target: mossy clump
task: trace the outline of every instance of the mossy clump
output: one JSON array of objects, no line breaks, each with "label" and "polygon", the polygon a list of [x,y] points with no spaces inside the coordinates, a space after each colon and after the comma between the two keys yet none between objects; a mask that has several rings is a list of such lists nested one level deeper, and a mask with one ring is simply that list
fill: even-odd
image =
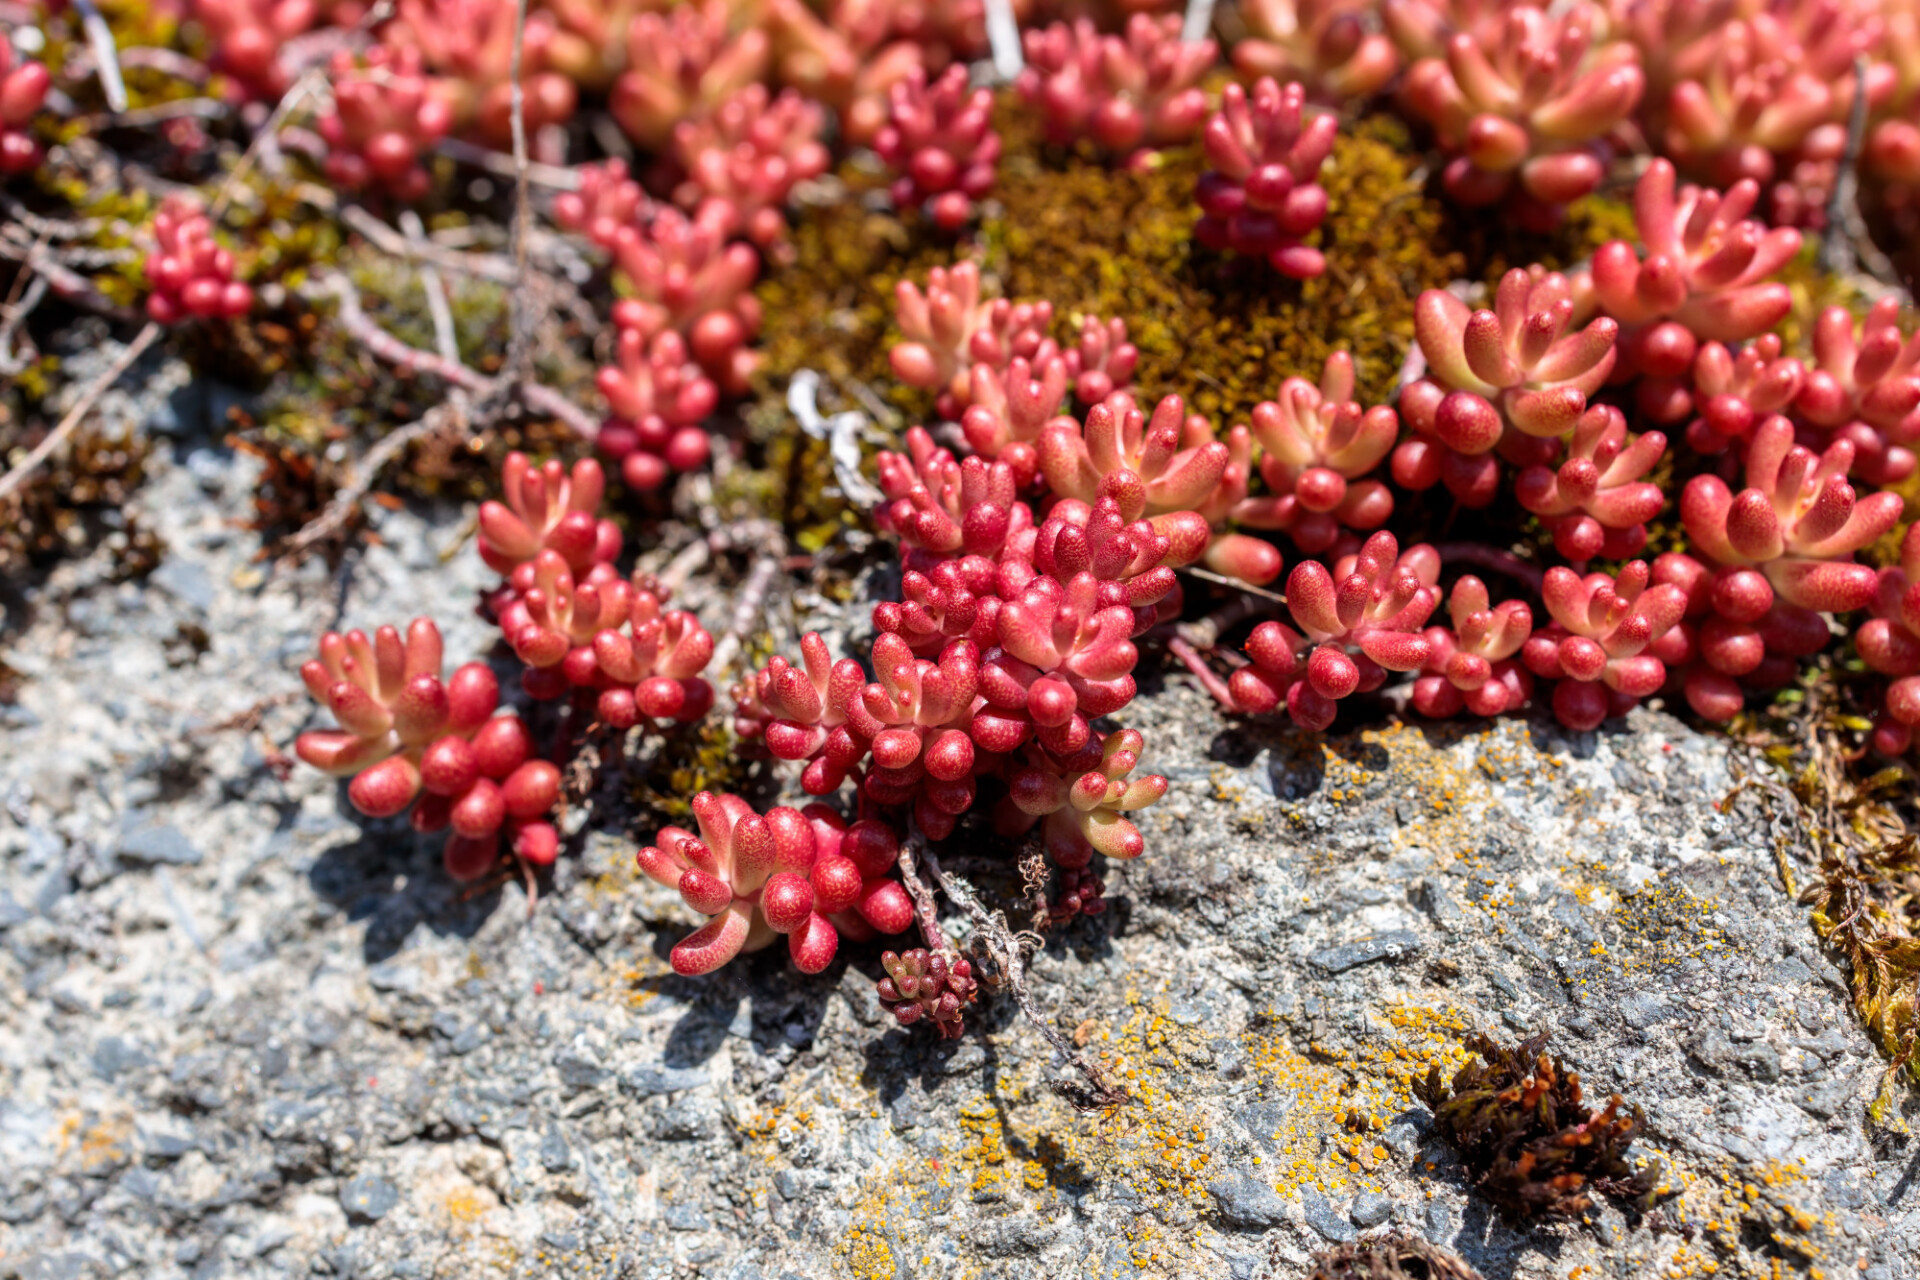
[{"label": "mossy clump", "polygon": [[837,174],[845,189],[837,204],[810,207],[799,214],[792,230],[790,263],[765,272],[755,292],[765,315],[759,342],[763,355],[755,386],[761,398],[783,403],[787,381],[799,369],[817,370],[831,387],[847,389],[857,382],[907,418],[918,421],[931,414],[932,395],[900,383],[892,374],[887,352],[898,336],[894,323],[895,287],[902,278],[923,282],[931,267],[946,266],[967,255],[965,246],[916,217],[903,220],[869,197],[880,189],[879,179],[849,160]]},{"label": "mossy clump", "polygon": [[1319,243],[1328,260],[1327,274],[1304,283],[1287,280],[1261,262],[1207,251],[1193,241],[1195,181],[1206,165],[1196,149],[1167,151],[1148,167],[1119,169],[1070,155],[1054,168],[1031,156],[1009,155],[996,195],[1005,212],[985,223],[986,264],[1011,298],[1049,298],[1061,313],[1064,337],[1077,314],[1124,318],[1141,355],[1134,382],[1147,396],[1182,393],[1192,406],[1221,423],[1239,420],[1294,373],[1317,379],[1327,353],[1344,347],[1354,355],[1361,399],[1378,404],[1389,400],[1412,337],[1414,302],[1423,289],[1443,286],[1466,271],[1467,260],[1446,243],[1443,207],[1424,191],[1399,124],[1370,116],[1343,131],[1320,177],[1330,200]]},{"label": "mossy clump", "polygon": [[[715,484],[716,499],[721,502],[735,501],[778,519],[796,549],[811,554],[825,551],[844,531],[866,525],[866,513],[842,495],[828,442],[799,431],[782,401],[765,400],[745,407],[742,414],[749,448],[758,466],[729,468],[723,482]],[[822,405],[823,412],[833,412],[839,405]]]},{"label": "mossy clump", "polygon": [[629,770],[631,800],[657,818],[676,823],[692,822],[691,799],[703,791],[718,794],[747,794],[751,787],[753,766],[731,724],[731,716],[714,713],[692,725],[670,731],[660,743],[657,754],[646,770]]},{"label": "mossy clump", "polygon": [[1316,1255],[1306,1280],[1482,1280],[1481,1274],[1464,1259],[1444,1248],[1408,1234],[1393,1232],[1380,1237],[1342,1245]]},{"label": "mossy clump", "polygon": [[1544,1051],[1549,1036],[1543,1032],[1515,1046],[1503,1046],[1480,1034],[1466,1043],[1483,1061],[1462,1067],[1448,1083],[1436,1065],[1413,1090],[1436,1114],[1435,1131],[1459,1154],[1471,1184],[1511,1219],[1576,1218],[1590,1208],[1594,1190],[1644,1209],[1650,1202],[1660,1168],[1654,1162],[1636,1171],[1626,1152],[1645,1124],[1639,1107],[1623,1112],[1623,1100],[1615,1094],[1598,1113],[1584,1105],[1579,1077]]},{"label": "mossy clump", "polygon": [[[157,567],[165,546],[127,507],[130,497],[143,481],[150,444],[139,434],[83,428],[56,454],[47,469],[0,503],[0,576],[15,576],[32,569],[43,569],[64,556],[80,554],[99,544],[107,546],[112,558],[112,572],[117,581],[142,576]],[[0,461],[27,451],[45,436],[43,425],[23,432],[17,418],[0,422]]]},{"label": "mossy clump", "polygon": [[1795,795],[1811,812],[1835,814],[1836,821],[1809,824],[1821,858],[1817,876],[1802,893],[1802,901],[1811,906],[1814,928],[1827,947],[1847,961],[1856,1012],[1889,1060],[1870,1114],[1877,1124],[1887,1123],[1894,1113],[1893,1080],[1903,1072],[1920,1081],[1920,934],[1920,838],[1911,833],[1892,834],[1900,828],[1895,806],[1912,806],[1912,778],[1901,769],[1888,768],[1862,782],[1837,779],[1810,762],[1795,781]]}]

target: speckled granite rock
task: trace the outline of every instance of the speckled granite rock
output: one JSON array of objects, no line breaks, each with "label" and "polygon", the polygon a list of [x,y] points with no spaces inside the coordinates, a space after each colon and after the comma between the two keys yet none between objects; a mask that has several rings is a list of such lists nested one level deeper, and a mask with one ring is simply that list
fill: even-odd
[{"label": "speckled granite rock", "polygon": [[[64,566],[15,613],[5,660],[28,675],[19,706],[0,710],[0,1276],[504,1275],[786,1277],[1301,1276],[1311,1250],[1395,1224],[1452,1244],[1490,1277],[1913,1275],[1920,1256],[1914,1144],[1864,1117],[1882,1066],[1846,1007],[1843,981],[1788,898],[1758,801],[1714,811],[1731,786],[1725,745],[1650,711],[1602,734],[1569,736],[1540,721],[1364,730],[1322,739],[1223,721],[1184,679],[1158,680],[1128,711],[1174,789],[1145,819],[1149,856],[1110,873],[1111,912],[1054,937],[1034,965],[1038,1002],[1071,1037],[1103,1056],[1137,1101],[1106,1115],[1078,1115],[1055,1097],[1046,1045],[1001,1003],[949,1044],[889,1026],[872,996],[876,956],[859,950],[808,980],[770,953],[701,981],[673,977],[663,956],[691,922],[669,894],[635,878],[621,813],[563,860],[530,921],[517,883],[467,897],[441,876],[436,849],[396,824],[357,821],[333,785],[308,772],[276,777],[268,747],[287,744],[308,710],[302,697],[269,707],[257,732],[223,725],[261,699],[300,691],[293,669],[342,597],[322,566],[269,575],[231,522],[245,510],[249,473],[186,425],[141,500],[172,556],[144,586],[106,586],[92,561]],[[1585,1222],[1516,1233],[1475,1202],[1406,1086],[1416,1073],[1457,1061],[1467,1028],[1513,1037],[1542,1028],[1595,1094],[1618,1090],[1643,1107],[1672,1198],[1638,1225],[1607,1207]],[[465,606],[483,576],[451,511],[391,514],[346,583],[344,623],[402,620],[427,603],[462,656],[489,640]],[[697,587],[686,598],[717,626],[729,602]],[[848,620],[800,602],[779,627]]]}]

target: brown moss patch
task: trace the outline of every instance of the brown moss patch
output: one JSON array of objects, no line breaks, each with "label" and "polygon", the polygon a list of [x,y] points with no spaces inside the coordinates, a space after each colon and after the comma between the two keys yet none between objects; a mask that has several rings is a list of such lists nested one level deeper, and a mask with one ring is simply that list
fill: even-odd
[{"label": "brown moss patch", "polygon": [[1119,171],[1074,155],[1053,168],[1028,155],[1009,156],[997,194],[1006,211],[983,228],[988,268],[1000,277],[1009,297],[1049,297],[1062,313],[1063,330],[1078,313],[1123,317],[1142,356],[1135,381],[1148,396],[1177,392],[1218,422],[1237,420],[1294,373],[1316,376],[1328,352],[1343,347],[1354,353],[1362,397],[1377,404],[1390,396],[1412,335],[1413,302],[1423,289],[1442,286],[1467,270],[1467,259],[1445,246],[1443,210],[1422,190],[1400,126],[1384,118],[1367,118],[1343,133],[1322,175],[1331,206],[1319,236],[1329,270],[1316,281],[1289,281],[1258,261],[1211,253],[1195,245],[1193,187],[1205,164],[1195,149],[1164,153],[1151,168]]},{"label": "brown moss patch", "polygon": [[920,419],[931,411],[931,396],[896,382],[886,355],[898,335],[893,323],[895,285],[904,277],[922,281],[931,267],[949,265],[966,253],[963,244],[915,219],[903,220],[868,200],[882,188],[878,177],[850,161],[837,174],[847,191],[840,203],[803,210],[792,231],[792,262],[767,272],[755,292],[766,314],[761,335],[763,358],[755,386],[759,396],[782,403],[788,379],[801,368],[814,369],[837,388],[858,382],[910,418]]},{"label": "brown moss patch", "polygon": [[[150,446],[141,436],[86,428],[77,432],[41,473],[0,503],[0,575],[15,575],[30,569],[43,569],[62,557],[82,553],[104,543],[111,552],[115,579],[143,576],[157,566],[165,545],[126,506],[143,479]],[[38,445],[49,426],[42,421],[24,430],[17,421],[0,421],[0,461]]]}]

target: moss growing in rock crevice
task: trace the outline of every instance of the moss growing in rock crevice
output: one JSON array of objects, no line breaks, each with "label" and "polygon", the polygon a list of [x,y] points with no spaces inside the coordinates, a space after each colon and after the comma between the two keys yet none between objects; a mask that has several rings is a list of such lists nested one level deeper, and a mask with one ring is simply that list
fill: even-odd
[{"label": "moss growing in rock crevice", "polygon": [[803,214],[793,232],[794,261],[766,278],[757,292],[766,313],[761,394],[777,396],[794,370],[812,367],[838,386],[859,381],[910,418],[923,419],[932,406],[926,394],[899,386],[889,370],[894,285],[965,257],[979,259],[991,290],[1017,300],[1048,299],[1057,307],[1057,337],[1070,339],[1080,314],[1123,318],[1141,355],[1134,383],[1149,397],[1177,392],[1220,423],[1237,420],[1293,373],[1316,377],[1328,352],[1344,347],[1355,356],[1361,397],[1371,403],[1390,401],[1412,337],[1413,305],[1420,292],[1458,279],[1493,280],[1510,265],[1572,266],[1605,240],[1632,233],[1631,211],[1618,201],[1586,200],[1555,234],[1526,236],[1483,216],[1453,210],[1433,192],[1404,125],[1392,116],[1374,115],[1346,124],[1321,176],[1330,206],[1318,238],[1330,264],[1324,277],[1304,283],[1285,279],[1262,262],[1209,252],[1193,242],[1194,184],[1206,164],[1196,147],[1169,150],[1143,168],[1117,168],[1077,150],[1010,145],[974,239],[955,242],[914,218],[900,219],[877,205],[877,180],[852,164],[842,167],[847,199]]},{"label": "moss growing in rock crevice", "polygon": [[1321,176],[1331,205],[1320,235],[1329,270],[1319,279],[1294,283],[1261,262],[1208,252],[1193,243],[1193,187],[1205,163],[1194,149],[1164,153],[1150,169],[1114,170],[1074,158],[1056,172],[1021,156],[1008,159],[998,193],[1006,212],[983,227],[989,268],[1002,278],[1009,297],[1049,297],[1062,313],[1063,333],[1076,313],[1122,317],[1142,355],[1134,382],[1149,396],[1177,392],[1218,422],[1237,420],[1293,373],[1316,377],[1328,351],[1344,347],[1354,354],[1361,397],[1377,404],[1390,396],[1412,337],[1413,302],[1422,289],[1442,286],[1465,271],[1466,259],[1446,247],[1440,206],[1423,192],[1396,123],[1369,117],[1343,133]]}]

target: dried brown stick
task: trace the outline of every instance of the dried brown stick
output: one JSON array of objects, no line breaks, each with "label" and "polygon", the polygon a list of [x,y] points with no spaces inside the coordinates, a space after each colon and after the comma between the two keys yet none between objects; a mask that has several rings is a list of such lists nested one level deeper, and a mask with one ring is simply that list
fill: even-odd
[{"label": "dried brown stick", "polygon": [[[458,138],[447,138],[436,144],[435,151],[461,163],[472,164],[500,177],[518,179],[519,167],[512,156]],[[571,170],[530,160],[526,170],[529,182],[554,190],[567,191],[578,190],[579,178]]]},{"label": "dried brown stick", "polygon": [[491,390],[494,381],[463,364],[411,346],[383,329],[366,314],[357,289],[345,275],[335,272],[322,277],[321,287],[334,296],[339,304],[338,318],[343,327],[381,360],[414,372],[430,374],[458,387],[477,393]]},{"label": "dried brown stick", "polygon": [[129,312],[101,294],[92,282],[57,257],[52,249],[39,242],[29,244],[0,233],[0,258],[26,264],[35,272],[46,279],[59,296],[108,315],[131,316]]},{"label": "dried brown stick", "polygon": [[348,204],[337,208],[338,217],[351,229],[364,236],[383,252],[420,263],[429,263],[438,268],[510,286],[517,282],[512,261],[500,255],[468,253],[446,248],[426,238],[409,238],[359,206]]},{"label": "dried brown stick", "polygon": [[163,327],[150,321],[106,370],[90,383],[52,432],[16,466],[0,478],[0,500],[4,500],[21,487],[31,475],[74,431],[103,395],[161,335]]},{"label": "dried brown stick", "polygon": [[[443,360],[455,363],[460,361],[451,307],[444,284],[437,269],[429,261],[417,261],[416,267],[427,301],[436,339],[436,350]],[[416,211],[404,210],[400,216],[402,228],[410,245],[423,243],[425,239],[425,226]]]},{"label": "dried brown stick", "polygon": [[138,128],[182,118],[219,119],[231,113],[231,105],[214,99],[201,97],[159,103],[152,106],[117,113],[105,112],[87,118],[84,122],[90,129],[115,128]]},{"label": "dried brown stick", "polygon": [[282,552],[283,558],[297,558],[319,543],[337,535],[357,510],[381,472],[412,443],[438,433],[458,429],[464,431],[466,419],[463,407],[450,402],[434,408],[420,419],[383,436],[356,465],[351,480],[337,492],[320,515],[289,538]]},{"label": "dried brown stick", "polygon": [[1898,273],[1873,243],[1858,204],[1858,165],[1867,123],[1869,59],[1864,52],[1855,59],[1853,95],[1844,148],[1826,210],[1827,224],[1817,251],[1819,269],[1833,275],[1850,276],[1863,264],[1871,275],[1885,283],[1898,282]]},{"label": "dried brown stick", "polygon": [[112,111],[119,112],[127,109],[128,99],[114,34],[93,0],[75,0],[74,8],[78,10],[96,65],[96,69],[105,100]]},{"label": "dried brown stick", "polygon": [[522,402],[529,410],[561,421],[577,435],[589,441],[596,439],[601,422],[563,394],[532,379],[524,379],[518,384],[517,391]]},{"label": "dried brown stick", "polygon": [[968,915],[1001,972],[1000,985],[1011,993],[1025,1017],[1074,1070],[1086,1080],[1092,1092],[1089,1097],[1078,1096],[1078,1091],[1058,1090],[1074,1105],[1091,1110],[1128,1101],[1127,1092],[1107,1082],[1096,1065],[1047,1020],[1034,1003],[1027,985],[1020,939],[1015,936],[999,913],[987,911],[966,881],[945,872],[932,848],[920,845],[919,858],[934,881],[955,905]]},{"label": "dried brown stick", "polygon": [[505,365],[507,376],[517,379],[523,377],[531,361],[533,330],[537,318],[526,287],[528,275],[528,239],[531,220],[528,141],[525,121],[523,80],[525,33],[528,17],[528,0],[516,0],[515,25],[510,60],[510,127],[515,176],[515,204],[512,239],[516,286],[510,297],[509,342]]},{"label": "dried brown stick", "polygon": [[[47,277],[28,271],[17,274],[13,293],[6,305],[6,317],[4,323],[0,323],[0,375],[13,376],[22,371],[28,362],[26,356],[16,357],[14,353],[14,342],[20,327],[43,299],[49,287]],[[24,289],[20,288],[22,280],[26,281]]]},{"label": "dried brown stick", "polygon": [[768,554],[755,562],[739,595],[726,632],[716,646],[709,668],[716,674],[725,673],[741,647],[744,637],[759,616],[781,566],[781,554]]},{"label": "dried brown stick", "polygon": [[1231,576],[1221,574],[1196,566],[1183,566],[1181,571],[1200,579],[1237,590],[1244,593],[1282,604],[1286,602],[1285,595]]},{"label": "dried brown stick", "polygon": [[929,950],[947,953],[950,960],[959,958],[938,922],[938,907],[931,890],[919,876],[916,861],[917,841],[909,840],[901,844],[896,860],[902,875],[903,883],[914,905],[914,914],[924,942]]},{"label": "dried brown stick", "polygon": [[[317,286],[337,299],[339,306],[338,318],[343,327],[378,358],[402,368],[435,376],[484,400],[497,389],[499,383],[458,362],[410,346],[382,328],[365,313],[356,288],[344,275],[336,272],[324,276]],[[593,439],[600,425],[591,415],[555,390],[528,379],[517,386],[519,396],[529,410],[556,418],[585,439]]]}]

